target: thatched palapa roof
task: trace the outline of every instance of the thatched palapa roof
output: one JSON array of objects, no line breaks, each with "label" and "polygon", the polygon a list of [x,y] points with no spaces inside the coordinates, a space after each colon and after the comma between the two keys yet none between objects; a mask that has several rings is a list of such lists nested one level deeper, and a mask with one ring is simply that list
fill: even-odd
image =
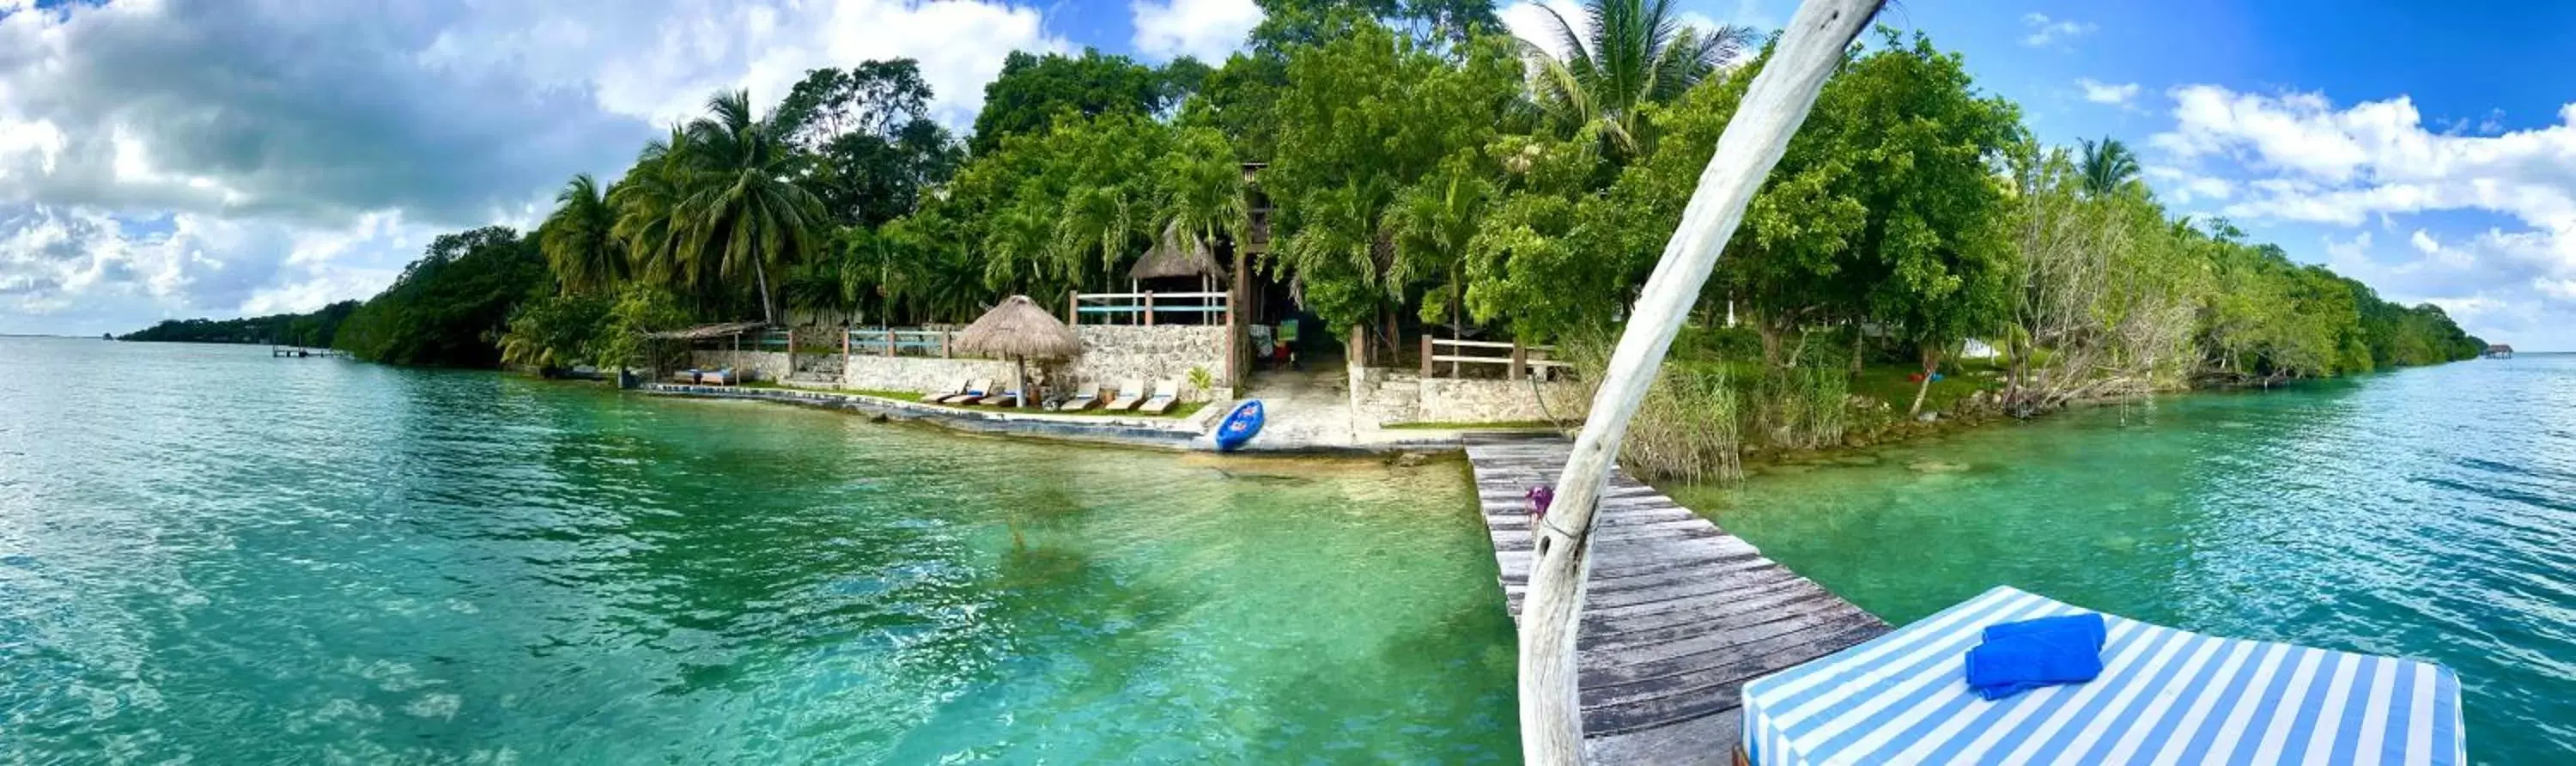
[{"label": "thatched palapa roof", "polygon": [[1082,343],[1073,331],[1027,297],[1015,295],[995,307],[960,332],[953,341],[956,347],[969,352],[1005,357],[1052,358],[1072,358],[1082,354]]},{"label": "thatched palapa roof", "polygon": [[737,335],[756,331],[765,327],[767,323],[756,321],[704,325],[678,330],[645,333],[645,337],[654,339],[675,340],[696,340]]},{"label": "thatched palapa roof", "polygon": [[1130,271],[1130,279],[1143,279],[1207,275],[1223,280],[1226,276],[1225,270],[1216,260],[1204,243],[1194,236],[1186,236],[1176,220],[1167,226],[1159,242],[1144,253]]}]

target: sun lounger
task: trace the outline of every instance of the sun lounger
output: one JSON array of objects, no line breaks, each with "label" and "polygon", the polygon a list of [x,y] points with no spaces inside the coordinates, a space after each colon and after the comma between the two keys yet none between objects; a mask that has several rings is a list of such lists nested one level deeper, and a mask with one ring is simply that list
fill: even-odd
[{"label": "sun lounger", "polygon": [[1167,379],[1157,384],[1153,395],[1137,406],[1139,412],[1151,414],[1161,414],[1167,411],[1176,403],[1179,390],[1179,381],[1172,379]]},{"label": "sun lounger", "polygon": [[738,373],[732,367],[709,372],[700,372],[699,381],[701,385],[715,385],[728,386],[740,384],[741,380]]},{"label": "sun lounger", "polygon": [[1005,391],[998,391],[990,395],[968,403],[983,406],[1012,406],[1018,397],[1018,393],[1015,389]]},{"label": "sun lounger", "polygon": [[1104,411],[1124,411],[1131,410],[1144,400],[1146,391],[1142,379],[1130,379],[1121,382],[1116,397],[1103,407]]},{"label": "sun lounger", "polygon": [[1100,387],[1097,382],[1087,382],[1080,386],[1074,396],[1059,405],[1059,411],[1081,411],[1099,402]]},{"label": "sun lounger", "polygon": [[1870,641],[1748,683],[1741,688],[1742,744],[1751,764],[1890,763],[2240,764],[2365,762],[2447,766],[2466,763],[2459,680],[2452,671],[2432,663],[2203,635],[2108,615],[2102,672],[2090,682],[2043,687],[1991,702],[1979,698],[1963,680],[1963,659],[1986,626],[2085,610],[2007,587],[1999,588]]},{"label": "sun lounger", "polygon": [[993,387],[989,379],[974,381],[966,385],[961,392],[934,400],[937,403],[956,405],[965,405],[989,395]]},{"label": "sun lounger", "polygon": [[963,394],[967,391],[969,384],[968,379],[960,378],[944,389],[925,393],[920,398],[921,402],[936,403],[941,402],[949,398]]},{"label": "sun lounger", "polygon": [[698,383],[700,374],[699,370],[693,368],[685,370],[676,371],[671,374],[671,380],[676,383],[693,385]]}]

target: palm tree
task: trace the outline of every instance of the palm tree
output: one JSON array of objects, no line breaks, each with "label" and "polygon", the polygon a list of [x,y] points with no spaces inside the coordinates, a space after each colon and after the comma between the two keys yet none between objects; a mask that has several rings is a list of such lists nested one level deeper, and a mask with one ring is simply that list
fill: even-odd
[{"label": "palm tree", "polygon": [[1222,135],[1211,131],[1185,131],[1174,151],[1161,158],[1157,175],[1163,180],[1164,190],[1162,229],[1175,224],[1198,238],[1198,244],[1212,251],[1219,234],[1233,235],[1240,241],[1240,229],[1249,223],[1249,214],[1243,168]]},{"label": "palm tree", "polygon": [[686,192],[690,174],[688,137],[675,126],[667,138],[650,141],[640,153],[635,167],[610,190],[607,199],[617,212],[610,234],[624,246],[633,273],[665,286],[684,286],[694,295],[703,275],[694,253],[684,252],[684,234],[676,224],[675,211]]},{"label": "palm tree", "polygon": [[2097,196],[2110,194],[2136,179],[2141,173],[2141,168],[2134,154],[2120,141],[2105,136],[2100,142],[2079,139],[2082,149],[2080,168],[2086,191]]},{"label": "palm tree", "polygon": [[734,278],[748,270],[757,286],[765,322],[777,321],[769,284],[768,273],[824,252],[822,232],[830,225],[819,200],[792,181],[796,160],[788,144],[755,116],[746,90],[716,93],[708,103],[710,115],[691,122],[685,130],[692,169],[683,196],[673,211],[674,227],[684,234],[684,248],[697,258],[712,260],[720,277]]},{"label": "palm tree", "polygon": [[1753,30],[1732,24],[1705,31],[1683,24],[1673,0],[1587,0],[1581,29],[1544,3],[1538,4],[1554,22],[1559,45],[1566,51],[1561,60],[1535,41],[1522,40],[1524,54],[1532,64],[1531,95],[1541,110],[1567,130],[1598,122],[1606,139],[1622,154],[1634,154],[1638,148],[1638,109],[1645,104],[1667,102],[1680,96],[1756,40]]},{"label": "palm tree", "polygon": [[[1465,163],[1449,162],[1440,170],[1398,194],[1388,215],[1397,250],[1394,278],[1399,284],[1434,278],[1446,280],[1444,285],[1425,296],[1424,321],[1437,321],[1436,312],[1446,308],[1454,340],[1463,333],[1464,274],[1470,243],[1480,229],[1485,205],[1492,193],[1492,184],[1475,174]],[[1452,362],[1452,375],[1457,373],[1458,363]]]},{"label": "palm tree", "polygon": [[619,242],[612,232],[618,215],[592,175],[584,173],[575,175],[555,197],[559,207],[539,226],[540,247],[565,294],[604,291],[630,277],[629,264]]}]

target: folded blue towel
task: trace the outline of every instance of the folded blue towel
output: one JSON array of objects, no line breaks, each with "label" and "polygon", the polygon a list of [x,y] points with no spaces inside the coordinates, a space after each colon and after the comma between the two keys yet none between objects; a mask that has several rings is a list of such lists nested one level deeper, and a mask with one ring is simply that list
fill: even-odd
[{"label": "folded blue towel", "polygon": [[1989,625],[1984,628],[1982,638],[1986,641],[2017,635],[2073,629],[2082,631],[2089,639],[2090,645],[2097,653],[2106,640],[2106,626],[2100,614],[2088,612]]},{"label": "folded blue towel", "polygon": [[2100,614],[2087,613],[1987,626],[1983,643],[1967,652],[1964,676],[1974,692],[1986,700],[1999,700],[2041,686],[2091,681],[2103,670],[2100,653],[2107,634]]}]

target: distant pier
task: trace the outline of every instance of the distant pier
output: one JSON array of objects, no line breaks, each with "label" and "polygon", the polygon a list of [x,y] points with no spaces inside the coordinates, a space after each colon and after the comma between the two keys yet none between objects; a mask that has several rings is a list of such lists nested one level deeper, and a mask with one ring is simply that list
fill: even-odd
[{"label": "distant pier", "polygon": [[350,356],[349,352],[341,350],[324,348],[312,348],[296,346],[273,346],[271,348],[272,358],[345,358]]}]

